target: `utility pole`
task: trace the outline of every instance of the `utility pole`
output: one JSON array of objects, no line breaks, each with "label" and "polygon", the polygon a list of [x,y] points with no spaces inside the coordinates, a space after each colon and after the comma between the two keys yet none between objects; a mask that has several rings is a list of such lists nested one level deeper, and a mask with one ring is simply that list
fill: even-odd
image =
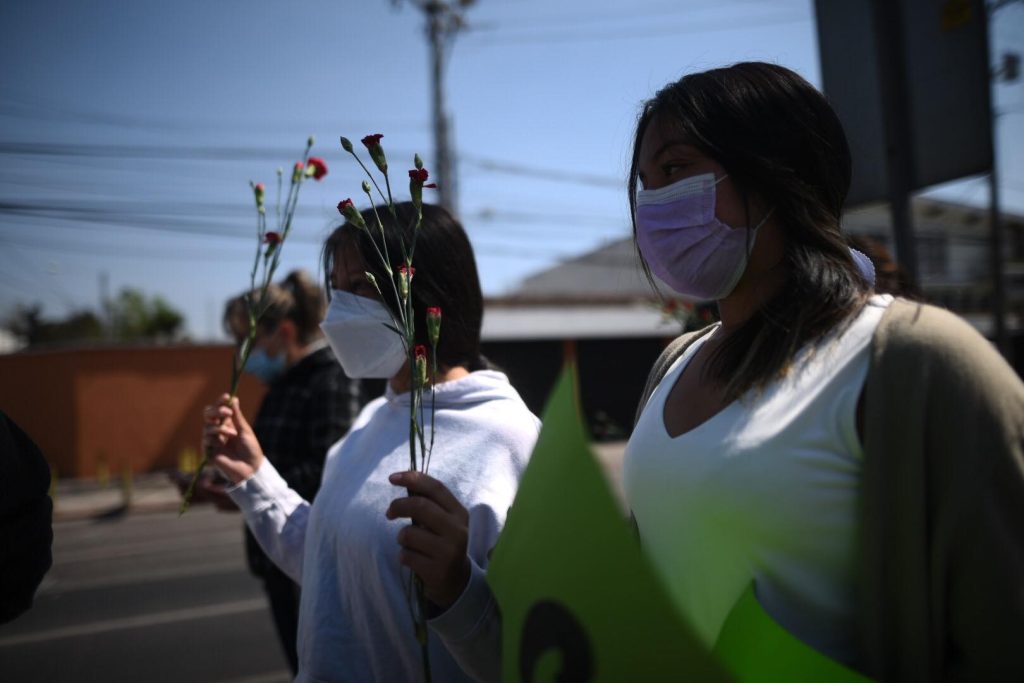
[{"label": "utility pole", "polygon": [[[409,0],[423,12],[426,19],[426,33],[431,54],[430,67],[433,135],[435,150],[433,167],[438,186],[439,203],[453,214],[457,213],[457,178],[455,154],[451,143],[450,120],[445,105],[444,72],[455,35],[466,26],[463,17],[465,10],[474,4],[475,0],[456,0],[452,2],[441,0]],[[398,4],[402,0],[395,0],[394,4]]]},{"label": "utility pole", "polygon": [[[993,101],[992,110],[992,143],[993,155],[991,171],[989,175],[990,203],[990,261],[992,284],[993,335],[997,347],[1005,358],[1013,365],[1014,359],[1006,322],[1007,314],[1007,298],[1004,262],[1004,239],[999,196],[998,151],[998,117]],[[1019,78],[1020,66],[1020,54],[1009,52],[1002,55],[1002,64],[992,69],[991,78],[994,83],[1013,83]],[[991,3],[988,7],[987,23],[991,27],[995,12],[1004,6],[1010,4],[1010,0],[1002,0]],[[991,44],[987,47],[991,50]]]},{"label": "utility pole", "polygon": [[913,152],[911,145],[910,123],[907,94],[906,62],[904,52],[901,8],[899,3],[888,0],[873,0],[872,5],[878,52],[879,80],[881,86],[886,147],[888,188],[897,260],[915,286],[921,286],[916,249],[911,201]]}]

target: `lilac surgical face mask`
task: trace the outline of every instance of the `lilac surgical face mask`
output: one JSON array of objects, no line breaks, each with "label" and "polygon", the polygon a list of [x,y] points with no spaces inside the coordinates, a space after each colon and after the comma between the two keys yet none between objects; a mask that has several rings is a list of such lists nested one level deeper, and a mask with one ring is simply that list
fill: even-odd
[{"label": "lilac surgical face mask", "polygon": [[639,190],[636,199],[635,219],[638,245],[642,256],[654,274],[678,293],[700,300],[717,300],[725,298],[733,291],[745,269],[759,229],[771,211],[753,228],[733,228],[715,218],[716,186],[726,175],[716,179],[713,172],[686,178],[656,190]]}]

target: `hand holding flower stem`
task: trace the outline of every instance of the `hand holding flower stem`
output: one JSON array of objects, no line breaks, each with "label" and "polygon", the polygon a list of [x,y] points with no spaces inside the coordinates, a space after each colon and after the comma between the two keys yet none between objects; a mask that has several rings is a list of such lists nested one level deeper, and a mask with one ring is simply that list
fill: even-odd
[{"label": "hand holding flower stem", "polygon": [[[233,356],[229,399],[236,397],[239,382],[252,350],[259,323],[269,306],[266,294],[278,266],[283,246],[290,233],[301,185],[306,178],[311,177],[318,181],[329,172],[323,159],[308,157],[315,139],[310,135],[301,160],[295,163],[282,215],[281,203],[283,170],[277,169],[278,193],[276,205],[277,231],[267,231],[264,184],[250,182],[257,210],[257,240],[256,253],[250,275],[250,285],[245,297],[248,310],[248,330],[237,351]],[[184,495],[178,514],[183,514],[188,508],[202,471],[209,462],[211,453],[206,450]],[[259,273],[259,294],[254,297]]]},{"label": "hand holding flower stem", "polygon": [[[379,172],[383,175],[386,195],[356,152],[351,142],[345,137],[340,138],[342,148],[354,157],[370,181],[363,181],[362,190],[370,201],[377,230],[372,232],[350,198],[337,205],[340,212],[356,229],[365,230],[389,279],[398,315],[392,313],[393,326],[387,326],[401,337],[407,356],[410,378],[409,452],[411,470],[427,472],[434,442],[435,411],[434,388],[437,377],[437,346],[440,332],[441,310],[435,307],[427,310],[426,323],[431,350],[429,361],[426,347],[416,343],[415,320],[412,291],[415,271],[413,264],[418,233],[423,218],[422,189],[437,186],[425,183],[429,176],[418,154],[414,158],[414,169],[409,171],[411,199],[416,213],[410,228],[411,238],[409,245],[400,238],[401,260],[397,268],[392,268],[385,230],[373,198],[373,188],[386,204],[393,220],[399,219],[392,196],[386,156],[380,142],[383,135],[376,134],[363,137],[362,142]],[[422,581],[418,575],[411,572],[407,595],[416,638],[421,647],[424,677],[428,683],[431,679],[428,648],[428,633],[426,624],[427,600]],[[423,391],[429,383],[431,393],[430,412],[431,436],[428,444],[425,433]],[[384,300],[380,283],[368,273],[367,278]],[[379,233],[380,246],[375,233]]]}]

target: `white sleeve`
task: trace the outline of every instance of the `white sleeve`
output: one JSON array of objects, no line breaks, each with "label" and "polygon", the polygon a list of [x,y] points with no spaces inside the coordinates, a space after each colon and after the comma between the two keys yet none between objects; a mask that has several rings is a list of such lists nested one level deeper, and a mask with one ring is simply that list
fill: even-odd
[{"label": "white sleeve", "polygon": [[268,459],[264,459],[258,470],[249,478],[235,486],[227,489],[228,494],[241,510],[248,526],[264,551],[276,565],[297,583],[301,583],[302,568],[306,531],[311,505],[287,484]]},{"label": "white sleeve", "polygon": [[470,579],[462,594],[446,611],[428,621],[428,625],[438,636],[463,670],[481,683],[497,682],[501,680],[501,660],[502,624],[496,601],[486,580],[486,571],[470,558],[471,566]]}]

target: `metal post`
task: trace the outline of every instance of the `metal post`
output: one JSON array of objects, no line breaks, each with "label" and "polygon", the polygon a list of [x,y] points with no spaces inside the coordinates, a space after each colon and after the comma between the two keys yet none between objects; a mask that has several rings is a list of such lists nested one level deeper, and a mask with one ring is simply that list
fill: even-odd
[{"label": "metal post", "polygon": [[427,31],[431,52],[432,112],[435,148],[435,164],[438,187],[439,203],[451,212],[456,214],[456,183],[449,137],[449,124],[444,104],[444,75],[446,39],[451,30],[449,26],[449,15],[450,9],[447,4],[438,0],[432,0],[422,5],[427,17]]},{"label": "metal post", "polygon": [[909,113],[907,101],[907,72],[902,33],[901,3],[890,0],[872,0],[872,5],[878,55],[878,67],[884,113],[889,193],[896,257],[914,285],[920,285],[919,274],[910,198],[913,182],[913,155]]},{"label": "metal post", "polygon": [[[992,170],[989,177],[990,183],[990,251],[992,282],[992,305],[994,328],[994,340],[1001,354],[1012,364],[1011,351],[1006,323],[1007,302],[1003,263],[1003,234],[999,202],[998,181],[995,159],[993,159]],[[995,131],[993,126],[993,136]]]},{"label": "metal post", "polygon": [[[992,281],[991,307],[993,315],[993,335],[996,346],[1002,355],[1013,365],[1012,351],[1006,323],[1007,305],[1003,258],[1004,254],[1004,242],[999,197],[997,151],[997,115],[994,105],[994,99],[990,97],[989,104],[991,120],[991,170],[989,175],[990,191],[990,269]],[[985,52],[991,63],[993,60],[989,32],[993,15],[1005,2],[995,2],[988,6],[985,20]],[[993,74],[991,81],[998,82],[1004,75],[998,72]],[[1010,69],[1014,68],[1011,62]]]}]

